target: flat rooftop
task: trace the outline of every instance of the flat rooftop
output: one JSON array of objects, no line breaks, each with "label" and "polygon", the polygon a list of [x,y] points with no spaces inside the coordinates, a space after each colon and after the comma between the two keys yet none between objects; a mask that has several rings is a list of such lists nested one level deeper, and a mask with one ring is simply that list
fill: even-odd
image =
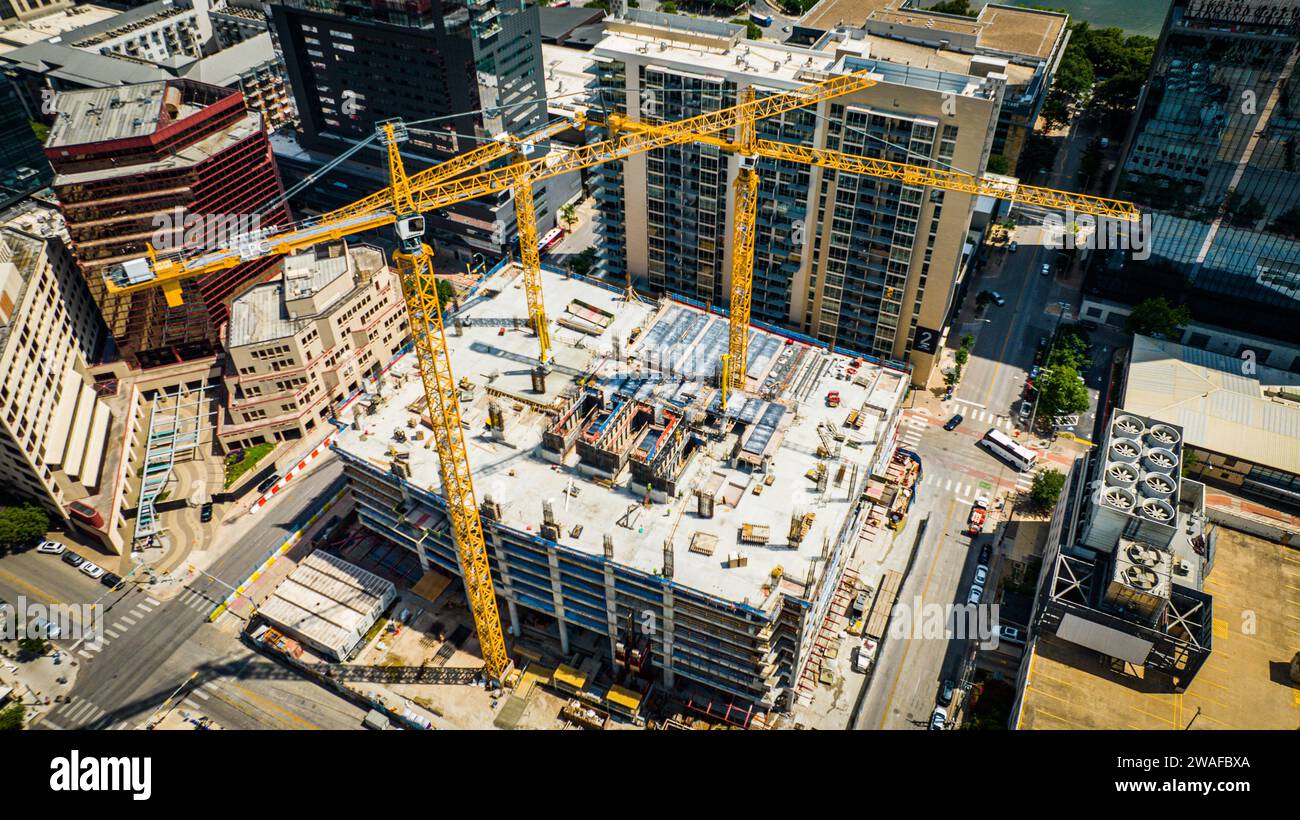
[{"label": "flat rooftop", "polygon": [[50,148],[147,136],[155,132],[161,123],[166,83],[159,81],[132,85],[89,89],[60,93],[54,98],[55,119],[45,145]]},{"label": "flat rooftop", "polygon": [[1242,359],[1137,334],[1134,339],[1122,403],[1124,410],[1158,418],[1182,426],[1187,444],[1295,474],[1300,474],[1300,375],[1260,365],[1252,376],[1243,374]]},{"label": "flat rooftop", "polygon": [[[728,410],[738,421],[719,441],[702,435],[678,476],[676,496],[655,504],[630,488],[627,467],[612,481],[589,477],[572,448],[561,465],[542,458],[541,439],[579,380],[617,402],[630,400],[680,416],[690,431],[699,431],[709,409],[719,405],[712,379],[729,339],[727,320],[678,301],[627,301],[619,291],[544,270],[543,287],[555,360],[543,394],[532,393],[531,371],[537,364],[537,339],[521,324],[526,309],[520,268],[509,265],[490,277],[466,300],[446,334],[456,378],[473,381],[472,397],[460,406],[478,497],[490,496],[501,505],[503,524],[523,532],[540,532],[544,501],[552,503],[562,546],[602,556],[604,534],[612,535],[615,562],[652,574],[662,570],[666,539],[674,544],[674,580],[702,592],[757,607],[777,592],[801,595],[811,567],[820,567],[824,540],[835,543],[856,533],[840,533],[864,488],[892,413],[907,390],[907,373],[863,362],[850,376],[851,359],[814,346],[755,329],[750,331],[750,392],[730,397]],[[357,426],[338,435],[334,447],[386,471],[395,450],[408,453],[411,481],[437,494],[442,491],[431,436],[405,441],[414,413],[423,409],[423,393],[413,357],[407,355],[390,370],[369,415],[357,410]],[[770,459],[770,486],[761,474],[728,466],[731,454]],[[505,415],[504,443],[485,432],[489,402],[495,400]],[[815,514],[799,546],[787,546],[791,514]],[[737,543],[743,525],[770,527],[767,545]],[[699,517],[695,492],[709,492],[716,500],[713,519]],[[806,473],[827,462],[828,478],[823,492]],[[748,566],[724,568],[729,553],[747,553]],[[859,428],[843,426],[854,409],[865,419]],[[582,316],[606,316],[603,330],[583,322]],[[833,389],[841,395],[840,407],[826,407],[826,394]],[[839,457],[819,458],[818,450],[829,442]],[[690,550],[714,540],[712,555]],[[784,572],[780,584],[771,584],[777,566]]]},{"label": "flat rooftop", "polygon": [[[1184,694],[1175,694],[1166,676],[1129,666],[1113,667],[1097,653],[1053,636],[1038,641],[1032,656],[1018,727],[1022,729],[1182,729],[1190,725],[1197,729],[1294,729],[1300,722],[1300,689],[1288,679],[1288,665],[1297,648],[1300,602],[1300,551],[1219,526],[1214,567],[1204,586],[1214,597],[1213,652]],[[1254,623],[1254,634],[1248,634],[1243,625]]]},{"label": "flat rooftop", "polygon": [[828,32],[838,26],[860,28],[871,24],[878,33],[889,31],[905,37],[907,29],[919,29],[924,32],[946,32],[974,39],[979,48],[1038,58],[1049,58],[1068,20],[1065,14],[994,4],[985,5],[975,18],[932,12],[925,9],[905,8],[905,0],[823,0],[800,20],[799,26]]}]

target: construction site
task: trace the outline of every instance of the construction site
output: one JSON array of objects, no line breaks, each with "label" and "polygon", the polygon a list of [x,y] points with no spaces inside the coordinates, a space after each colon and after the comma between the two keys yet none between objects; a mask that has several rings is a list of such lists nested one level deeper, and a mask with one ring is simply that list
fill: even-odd
[{"label": "construction site", "polygon": [[[515,641],[556,642],[567,657],[582,631],[598,635],[610,677],[644,695],[653,683],[676,689],[694,682],[723,695],[772,709],[785,691],[797,694],[802,672],[849,563],[888,543],[887,511],[864,497],[870,479],[887,475],[908,373],[761,329],[750,329],[748,384],[723,403],[717,363],[727,344],[728,320],[681,301],[647,302],[599,283],[542,271],[554,360],[546,370],[537,368],[535,335],[521,321],[525,306],[521,269],[509,264],[487,278],[446,319],[449,353],[457,365],[460,410],[493,574]],[[364,525],[418,553],[422,566],[460,574],[415,361],[402,361],[375,385],[333,447],[342,458]]]},{"label": "construction site", "polygon": [[[493,690],[510,685],[515,655],[559,645],[554,681],[634,713],[646,697],[669,693],[713,716],[715,703],[727,723],[748,726],[753,715],[809,703],[818,685],[829,681],[851,605],[906,558],[888,549],[909,504],[917,476],[893,441],[911,377],[907,364],[858,354],[752,320],[760,157],[888,181],[915,192],[928,188],[1127,220],[1138,217],[1130,203],[1018,184],[1015,180],[760,139],[757,122],[871,88],[883,80],[872,68],[842,63],[803,87],[772,93],[750,86],[738,91],[738,104],[672,122],[650,123],[609,112],[598,122],[583,112],[528,135],[508,135],[409,176],[400,149],[409,138],[407,122],[383,120],[370,138],[386,148],[391,186],[334,212],[241,237],[230,246],[187,255],[148,253],[107,269],[103,285],[114,295],[159,289],[172,308],[185,303],[185,281],[392,225],[400,245],[394,260],[409,318],[414,352],[367,385],[349,429],[334,439],[365,527],[415,552],[421,569],[462,578],[483,660],[482,677]],[[533,187],[547,179],[685,143],[705,143],[740,156],[733,187],[728,311],[664,293],[653,303],[626,287],[545,270],[541,267]],[[444,307],[425,234],[425,215],[461,202],[508,192],[514,200],[520,262],[499,265],[459,299]],[[569,126],[596,135],[568,152],[538,152],[537,146]],[[502,627],[498,599],[508,606],[509,640]],[[869,564],[877,578],[859,578],[856,567]]]}]

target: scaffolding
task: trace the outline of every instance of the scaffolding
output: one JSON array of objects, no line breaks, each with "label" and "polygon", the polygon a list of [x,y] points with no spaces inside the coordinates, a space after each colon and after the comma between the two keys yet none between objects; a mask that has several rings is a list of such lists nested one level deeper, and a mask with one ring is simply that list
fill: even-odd
[{"label": "scaffolding", "polygon": [[175,393],[156,396],[152,402],[133,544],[133,549],[142,549],[163,531],[156,507],[157,502],[171,476],[178,452],[197,449],[201,434],[211,428],[204,420],[211,413],[205,409],[206,387],[202,386],[195,390],[178,389]]}]

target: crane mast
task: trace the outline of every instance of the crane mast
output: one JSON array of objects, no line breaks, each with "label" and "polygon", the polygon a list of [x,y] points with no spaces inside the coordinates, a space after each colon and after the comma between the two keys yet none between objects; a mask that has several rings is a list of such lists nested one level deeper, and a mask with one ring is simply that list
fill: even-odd
[{"label": "crane mast", "polygon": [[485,677],[500,683],[509,665],[494,590],[459,409],[458,392],[447,346],[432,261],[432,249],[423,242],[423,219],[416,210],[398,146],[403,134],[391,121],[383,125],[391,178],[391,206],[397,217],[398,234],[403,249],[393,253],[409,318],[435,446],[438,454],[440,476],[461,572],[483,655]]},{"label": "crane mast", "polygon": [[[735,219],[733,234],[729,337],[728,352],[723,367],[723,375],[730,388],[743,389],[747,378],[748,347],[756,226],[758,183],[756,147],[756,120],[747,117],[737,124],[737,149],[740,154],[740,170],[733,184]],[[752,103],[756,97],[752,86],[743,91],[744,103]]]}]

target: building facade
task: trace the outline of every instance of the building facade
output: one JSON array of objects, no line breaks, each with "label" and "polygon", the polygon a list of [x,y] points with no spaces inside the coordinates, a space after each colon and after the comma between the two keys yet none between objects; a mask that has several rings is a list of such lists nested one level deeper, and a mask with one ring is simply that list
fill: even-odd
[{"label": "building facade", "polygon": [[72,257],[61,238],[62,220],[54,209],[28,200],[0,214],[0,477],[5,493],[32,500],[60,519],[69,519],[68,505],[96,491],[103,481],[103,467],[111,419],[110,409],[98,396],[88,369],[106,336],[103,322]]},{"label": "building facade", "polygon": [[53,172],[20,101],[17,90],[8,82],[0,81],[0,207],[4,207],[49,184],[53,177]]},{"label": "building facade", "polygon": [[212,356],[219,343],[219,328],[228,318],[230,300],[250,284],[266,276],[277,265],[274,257],[258,260],[183,283],[185,304],[171,308],[158,288],[127,295],[108,295],[102,279],[111,267],[146,255],[147,247],[175,251],[228,244],[241,233],[286,222],[288,210],[261,116],[248,110],[239,92],[182,79],[129,86],[61,93],[53,101],[57,115],[45,151],[56,173],[54,184],[79,263],[123,359],[134,367],[147,367]]},{"label": "building facade", "polygon": [[[304,150],[332,157],[374,134],[375,124],[394,117],[414,123],[437,119],[414,130],[403,151],[412,170],[446,160],[502,133],[525,134],[547,122],[537,7],[522,0],[484,3],[478,0],[361,3],[350,0],[286,0],[270,4],[274,31],[285,59],[301,122],[299,138]],[[481,252],[503,257],[513,248],[515,232],[513,204],[509,193],[463,203],[426,217],[433,239],[466,256]],[[330,208],[369,194],[386,183],[386,156],[378,147],[354,156],[376,170],[368,181],[364,175],[338,178],[337,198],[313,201],[308,207]],[[540,229],[549,228],[555,220],[543,185],[534,194]],[[320,167],[307,161],[289,172],[308,175]]]},{"label": "building facade", "polygon": [[1296,65],[1300,52],[1300,7],[1280,0],[1174,0],[1126,144],[1116,196],[1132,200],[1151,215],[1148,259],[1121,252],[1098,259],[1090,275],[1091,292],[1132,304],[1150,296],[1167,295],[1186,302],[1201,321],[1300,343],[1300,167],[1295,148],[1300,136],[1300,96],[1297,92]]},{"label": "building facade", "polygon": [[286,257],[280,278],[252,288],[234,300],[225,343],[228,361],[226,380],[227,413],[217,435],[225,448],[301,438],[328,419],[342,400],[363,388],[367,379],[375,379],[409,341],[409,323],[396,274],[385,264],[383,252],[372,246],[337,242]]},{"label": "building facade", "polygon": [[[669,121],[735,105],[748,86],[761,95],[793,89],[838,74],[870,69],[880,77],[876,87],[758,122],[758,137],[894,161],[983,172],[991,147],[1006,77],[978,61],[967,60],[966,73],[910,67],[872,58],[868,41],[844,33],[820,50],[742,41],[743,26],[631,10],[624,21],[610,22],[607,36],[593,51],[598,86],[592,105],[643,120]],[[753,319],[796,330],[829,344],[911,364],[918,384],[929,378],[938,339],[952,312],[975,240],[969,238],[974,197],[763,158],[758,163],[760,181],[752,308]],[[655,293],[677,293],[722,309],[728,307],[734,222],[732,188],[740,158],[714,147],[687,143],[595,168],[603,270]]]}]

